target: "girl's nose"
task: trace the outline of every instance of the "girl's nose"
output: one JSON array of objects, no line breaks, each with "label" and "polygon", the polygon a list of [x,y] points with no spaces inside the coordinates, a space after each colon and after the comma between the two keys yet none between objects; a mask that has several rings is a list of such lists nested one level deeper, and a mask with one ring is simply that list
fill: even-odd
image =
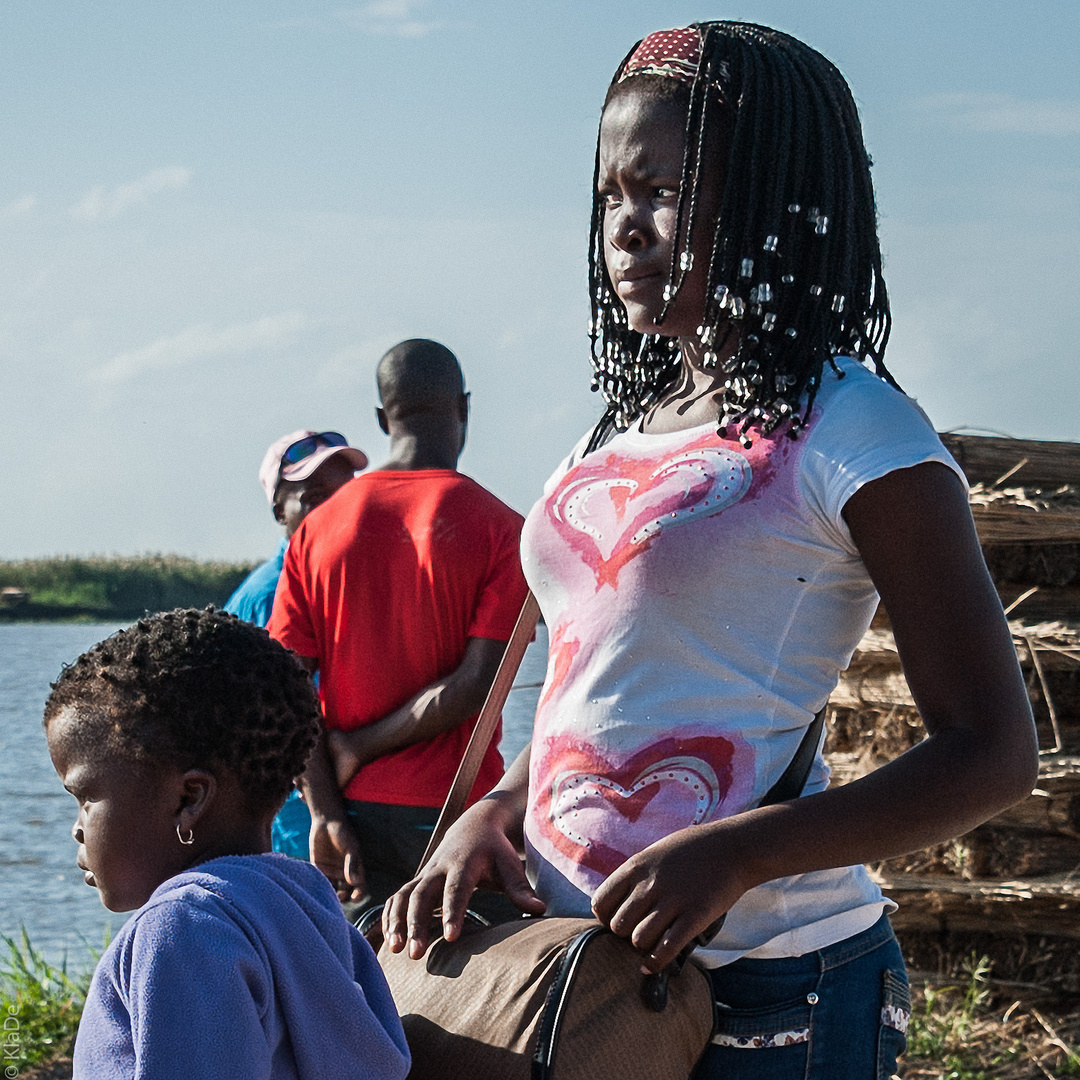
[{"label": "girl's nose", "polygon": [[610,239],[615,246],[626,251],[638,251],[647,244],[647,230],[641,209],[628,199],[622,206],[615,221],[611,223]]},{"label": "girl's nose", "polygon": [[84,845],[84,835],[82,826],[80,821],[78,818],[73,824],[71,832],[73,839],[80,845]]}]

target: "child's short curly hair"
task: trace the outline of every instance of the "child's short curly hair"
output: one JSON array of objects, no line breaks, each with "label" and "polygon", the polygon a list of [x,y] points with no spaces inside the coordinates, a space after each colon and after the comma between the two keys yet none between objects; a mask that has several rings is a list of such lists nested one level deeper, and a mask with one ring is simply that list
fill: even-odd
[{"label": "child's short curly hair", "polygon": [[320,731],[320,710],[311,679],[297,659],[264,630],[228,614],[209,608],[175,610],[148,617],[98,643],[62,671],[45,706],[45,726],[66,708],[78,711],[80,740],[93,752],[117,753],[152,766],[160,763],[183,769],[225,767],[238,778],[254,809],[280,806],[303,767]]}]

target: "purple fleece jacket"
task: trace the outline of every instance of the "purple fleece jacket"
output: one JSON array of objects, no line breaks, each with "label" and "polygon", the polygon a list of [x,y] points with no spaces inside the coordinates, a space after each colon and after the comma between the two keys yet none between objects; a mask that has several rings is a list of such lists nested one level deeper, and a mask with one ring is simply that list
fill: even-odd
[{"label": "purple fleece jacket", "polygon": [[345,919],[330,884],[313,865],[278,854],[216,858],[164,882],[122,928],[100,960],[92,980],[74,1051],[75,1080],[348,1080],[402,1080],[409,1070],[409,1055],[397,1013],[371,947]]}]

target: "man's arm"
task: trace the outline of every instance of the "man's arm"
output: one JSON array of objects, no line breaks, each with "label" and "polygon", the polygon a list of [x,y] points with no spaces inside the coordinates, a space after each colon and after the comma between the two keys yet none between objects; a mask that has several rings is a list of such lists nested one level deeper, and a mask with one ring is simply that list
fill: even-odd
[{"label": "man's arm", "polygon": [[[324,730],[313,749],[300,780],[300,787],[312,819],[309,846],[309,858],[333,884],[342,900],[360,901],[366,893],[359,837],[348,819],[342,794],[336,780]],[[301,662],[313,676],[318,667],[318,660],[312,657],[300,657]]]},{"label": "man's arm", "polygon": [[326,732],[328,750],[332,760],[338,788],[342,790],[361,767],[369,762],[401,748],[430,739],[461,724],[479,711],[489,690],[506,647],[506,642],[486,638],[470,637],[462,661],[455,670],[424,688],[398,708],[379,720],[350,731],[330,730]]}]

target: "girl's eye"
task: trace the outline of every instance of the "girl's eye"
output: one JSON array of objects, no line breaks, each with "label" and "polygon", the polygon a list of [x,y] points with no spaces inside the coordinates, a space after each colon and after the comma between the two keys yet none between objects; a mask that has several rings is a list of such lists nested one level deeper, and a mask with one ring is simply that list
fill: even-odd
[{"label": "girl's eye", "polygon": [[656,197],[662,199],[669,199],[676,198],[678,194],[677,188],[667,187],[658,187],[656,190]]},{"label": "girl's eye", "polygon": [[600,191],[599,196],[604,207],[610,207],[617,206],[621,200],[617,192],[610,191]]}]

